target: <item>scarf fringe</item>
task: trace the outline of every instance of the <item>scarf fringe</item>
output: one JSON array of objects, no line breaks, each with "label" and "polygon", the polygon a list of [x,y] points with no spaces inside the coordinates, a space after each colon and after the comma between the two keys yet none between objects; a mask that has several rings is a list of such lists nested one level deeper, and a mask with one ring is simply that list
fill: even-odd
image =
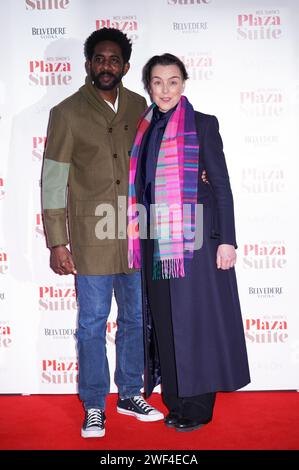
[{"label": "scarf fringe", "polygon": [[175,278],[185,277],[184,258],[177,259],[170,259],[158,260],[154,261],[153,266],[153,280],[157,280]]}]

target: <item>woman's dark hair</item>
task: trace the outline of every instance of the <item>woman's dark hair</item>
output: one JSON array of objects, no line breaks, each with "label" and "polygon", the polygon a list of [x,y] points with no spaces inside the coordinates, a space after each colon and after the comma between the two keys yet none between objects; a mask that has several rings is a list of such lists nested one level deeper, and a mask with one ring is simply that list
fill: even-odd
[{"label": "woman's dark hair", "polygon": [[151,59],[150,58],[143,68],[142,75],[142,79],[144,86],[145,90],[150,94],[150,90],[151,72],[153,67],[157,65],[177,65],[180,70],[183,80],[187,80],[189,78],[184,63],[177,57],[169,53],[163,53],[165,54],[153,56]]},{"label": "woman's dark hair", "polygon": [[91,61],[96,45],[101,42],[106,41],[110,41],[118,44],[120,48],[122,53],[122,57],[125,63],[129,62],[131,55],[132,49],[132,45],[130,41],[126,35],[119,30],[114,28],[102,28],[102,29],[94,31],[86,40],[84,44],[84,55],[87,60]]}]

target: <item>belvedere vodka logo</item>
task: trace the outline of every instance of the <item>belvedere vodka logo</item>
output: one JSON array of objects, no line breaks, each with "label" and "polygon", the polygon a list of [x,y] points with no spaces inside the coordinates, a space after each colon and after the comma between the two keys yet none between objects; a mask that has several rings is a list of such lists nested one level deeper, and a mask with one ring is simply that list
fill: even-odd
[{"label": "belvedere vodka logo", "polygon": [[65,37],[66,33],[66,27],[63,27],[54,26],[50,27],[33,27],[31,28],[31,32],[32,36],[37,37],[41,39],[57,39]]},{"label": "belvedere vodka logo", "polygon": [[208,23],[206,22],[199,22],[193,21],[195,22],[173,22],[172,25],[172,29],[177,32],[185,34],[196,33],[207,30],[208,28]]},{"label": "belvedere vodka logo", "polygon": [[[75,336],[77,332],[77,328],[44,328],[44,336],[51,339],[75,339]],[[107,341],[114,345],[115,343],[115,338],[117,329],[117,325],[116,321],[108,321],[107,324],[107,331],[106,329],[107,335]]]},{"label": "belvedere vodka logo", "polygon": [[252,286],[248,287],[248,295],[256,297],[260,299],[266,299],[273,298],[278,296],[283,295],[284,292],[283,287],[279,286],[256,287],[255,287]]},{"label": "belvedere vodka logo", "polygon": [[237,40],[248,40],[252,41],[263,40],[275,40],[279,39],[282,35],[281,22],[281,18],[279,10],[261,10],[254,13],[243,13],[237,15]]},{"label": "belvedere vodka logo", "polygon": [[74,328],[44,328],[44,335],[52,339],[65,339],[74,338],[75,335],[77,330]]},{"label": "belvedere vodka logo", "polygon": [[52,58],[50,57],[45,59],[35,59],[29,61],[29,85],[34,86],[65,86],[69,85],[72,80],[72,69],[70,59],[67,57],[58,57]]},{"label": "belvedere vodka logo", "polygon": [[277,135],[262,135],[258,134],[260,135],[248,135],[244,136],[244,140],[245,144],[249,147],[268,147],[272,145],[278,145],[279,143],[279,136]]}]

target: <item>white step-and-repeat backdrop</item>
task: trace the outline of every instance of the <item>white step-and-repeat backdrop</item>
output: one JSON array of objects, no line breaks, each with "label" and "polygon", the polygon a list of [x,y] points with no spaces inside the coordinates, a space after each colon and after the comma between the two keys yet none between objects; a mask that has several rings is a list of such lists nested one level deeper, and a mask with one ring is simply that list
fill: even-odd
[{"label": "white step-and-repeat backdrop", "polygon": [[[0,6],[0,40],[1,44],[0,87],[0,393],[75,393],[78,373],[74,333],[76,329],[76,302],[73,277],[60,277],[51,272],[41,219],[40,194],[40,177],[49,111],[51,107],[75,91],[83,84],[85,76],[83,50],[84,39],[94,30],[105,26],[119,28],[133,40],[132,68],[124,81],[125,86],[142,94],[141,69],[148,58],[157,53],[171,52],[183,59],[190,76],[185,92],[197,110],[216,115],[219,119],[235,201],[238,242],[238,278],[244,324],[251,368],[252,382],[246,390],[272,390],[299,389],[298,245],[299,241],[297,207],[299,180],[298,151],[299,3],[295,0],[99,0],[4,0]],[[107,344],[112,378],[115,358],[114,347],[116,308],[114,303],[107,327]]]}]

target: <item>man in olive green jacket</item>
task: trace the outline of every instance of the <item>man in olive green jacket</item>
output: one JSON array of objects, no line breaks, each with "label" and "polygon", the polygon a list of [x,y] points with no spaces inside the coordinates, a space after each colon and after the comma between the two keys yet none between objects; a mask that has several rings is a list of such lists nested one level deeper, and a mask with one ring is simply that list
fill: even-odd
[{"label": "man in olive green jacket", "polygon": [[[79,394],[86,412],[81,432],[81,437],[102,437],[105,433],[105,401],[110,388],[108,363],[106,353],[106,324],[110,311],[113,289],[118,304],[115,381],[119,392],[117,411],[144,421],[154,421],[163,419],[163,414],[148,405],[140,393],[143,383],[144,362],[140,274],[128,268],[126,226],[129,156],[135,133],[137,122],[146,107],[146,102],[143,97],[123,87],[121,79],[128,72],[132,46],[126,35],[112,27],[93,32],[87,39],[84,48],[87,74],[86,83],[74,94],[63,101],[51,110],[42,176],[42,199],[44,222],[48,246],[51,252],[50,267],[59,275],[75,273],[79,311],[78,331],[77,335],[79,367]],[[105,236],[104,225],[110,226]]]}]

